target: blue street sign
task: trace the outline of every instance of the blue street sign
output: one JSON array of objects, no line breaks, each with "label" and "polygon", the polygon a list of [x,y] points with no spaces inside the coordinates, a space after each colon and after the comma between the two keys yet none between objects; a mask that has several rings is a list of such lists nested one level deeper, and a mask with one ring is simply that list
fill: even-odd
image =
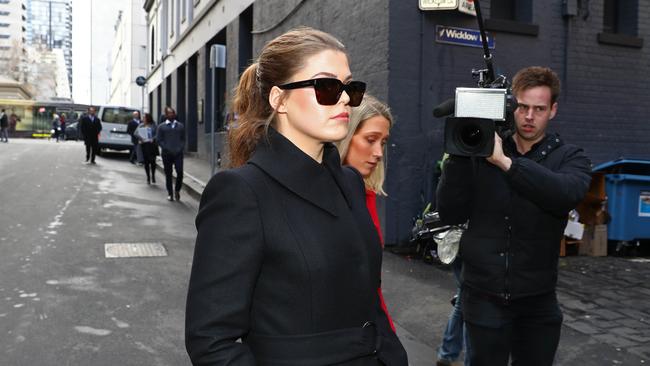
[{"label": "blue street sign", "polygon": [[[478,47],[482,47],[480,32],[479,30],[461,28],[438,25],[436,27],[436,42],[463,46]],[[495,42],[493,37],[488,33],[486,33],[489,49],[495,49]]]}]

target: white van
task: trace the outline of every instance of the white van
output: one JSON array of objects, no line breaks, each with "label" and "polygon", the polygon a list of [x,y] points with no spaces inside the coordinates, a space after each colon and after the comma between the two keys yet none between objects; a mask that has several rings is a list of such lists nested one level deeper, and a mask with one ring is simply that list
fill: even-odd
[{"label": "white van", "polygon": [[102,124],[102,130],[99,137],[99,150],[105,149],[120,150],[129,150],[132,146],[131,136],[127,132],[127,123],[133,119],[133,112],[140,110],[134,108],[117,106],[100,106],[97,111],[97,115],[100,119]]}]

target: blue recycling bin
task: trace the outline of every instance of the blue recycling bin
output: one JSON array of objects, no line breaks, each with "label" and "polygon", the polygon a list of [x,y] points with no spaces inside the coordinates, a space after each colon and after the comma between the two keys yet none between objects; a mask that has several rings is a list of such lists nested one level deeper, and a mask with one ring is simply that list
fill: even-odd
[{"label": "blue recycling bin", "polygon": [[618,241],[629,241],[650,239],[650,160],[620,158],[597,166],[592,170],[605,172],[607,204],[611,220],[608,226],[608,239]]}]

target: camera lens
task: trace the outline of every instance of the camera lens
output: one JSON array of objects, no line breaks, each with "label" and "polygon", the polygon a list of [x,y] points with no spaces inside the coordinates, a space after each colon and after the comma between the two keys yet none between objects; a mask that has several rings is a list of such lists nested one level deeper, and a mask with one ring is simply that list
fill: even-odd
[{"label": "camera lens", "polygon": [[482,142],[483,138],[483,134],[479,126],[472,124],[464,125],[460,131],[460,139],[465,146],[470,147],[477,147]]}]

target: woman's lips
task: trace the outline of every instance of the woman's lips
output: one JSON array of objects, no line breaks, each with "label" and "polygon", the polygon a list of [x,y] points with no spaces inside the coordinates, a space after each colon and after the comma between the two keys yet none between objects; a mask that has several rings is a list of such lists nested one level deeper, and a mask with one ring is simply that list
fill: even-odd
[{"label": "woman's lips", "polygon": [[345,121],[349,120],[349,114],[347,112],[343,112],[333,117],[333,119],[345,120]]}]

